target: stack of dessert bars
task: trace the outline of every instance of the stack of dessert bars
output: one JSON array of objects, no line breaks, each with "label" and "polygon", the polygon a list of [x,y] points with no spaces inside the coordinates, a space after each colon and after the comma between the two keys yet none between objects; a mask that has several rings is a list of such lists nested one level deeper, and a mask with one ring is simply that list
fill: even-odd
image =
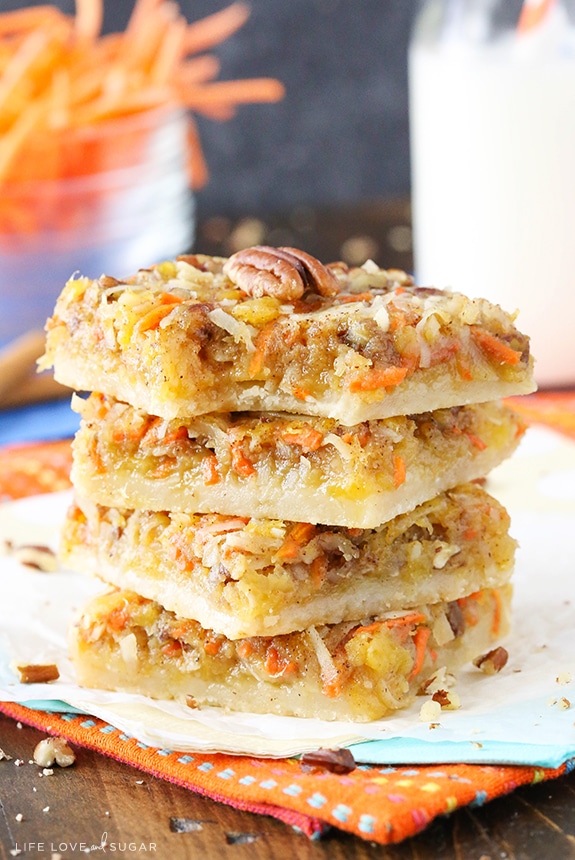
[{"label": "stack of dessert bars", "polygon": [[488,651],[508,631],[514,546],[506,511],[482,486],[484,477],[514,450],[525,427],[500,398],[534,390],[528,341],[505,311],[485,301],[414,285],[409,276],[368,263],[355,269],[339,263],[326,266],[297,248],[254,247],[224,259],[192,254],[139,272],[126,280],[74,278],[65,286],[47,326],[46,366],[53,366],[57,380],[91,395],[72,398],[82,422],[74,442],[74,498],[63,528],[61,556],[69,567],[102,578],[107,589],[91,601],[71,626],[71,652],[80,685],[180,700],[193,708],[217,706],[236,711],[361,721],[378,719],[412,702],[417,694],[445,686],[457,668]]}]

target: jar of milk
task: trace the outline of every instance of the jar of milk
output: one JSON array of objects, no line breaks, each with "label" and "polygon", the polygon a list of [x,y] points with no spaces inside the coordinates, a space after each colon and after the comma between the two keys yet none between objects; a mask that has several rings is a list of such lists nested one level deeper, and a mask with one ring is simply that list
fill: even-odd
[{"label": "jar of milk", "polygon": [[542,387],[575,385],[575,0],[427,0],[422,5],[415,24],[409,55],[410,113],[415,270],[418,283],[452,288],[472,296],[485,296],[510,311],[519,310],[517,325],[531,336],[537,380]]}]

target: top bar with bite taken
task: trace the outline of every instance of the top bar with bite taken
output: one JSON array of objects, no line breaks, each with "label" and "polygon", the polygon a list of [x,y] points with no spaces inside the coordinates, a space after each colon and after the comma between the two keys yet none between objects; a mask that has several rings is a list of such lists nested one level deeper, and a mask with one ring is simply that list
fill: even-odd
[{"label": "top bar with bite taken", "polygon": [[364,421],[482,402],[535,390],[528,338],[514,326],[513,316],[484,299],[470,299],[461,294],[415,286],[410,276],[396,270],[382,270],[370,261],[356,269],[339,262],[325,266],[299,249],[258,246],[240,251],[228,259],[192,254],[142,270],[127,279],[74,277],[65,285],[47,327],[47,350],[40,366],[53,367],[56,380],[75,389],[98,391],[165,419],[226,411],[280,411],[328,417],[350,426]]}]

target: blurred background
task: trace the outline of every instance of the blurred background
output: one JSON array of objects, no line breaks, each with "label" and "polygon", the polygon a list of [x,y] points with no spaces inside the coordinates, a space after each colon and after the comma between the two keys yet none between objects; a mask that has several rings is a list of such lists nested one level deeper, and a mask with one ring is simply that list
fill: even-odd
[{"label": "blurred background", "polygon": [[[197,117],[210,173],[210,183],[196,196],[200,219],[215,215],[228,217],[265,216],[303,206],[322,206],[408,194],[409,186],[406,49],[416,0],[249,0],[251,17],[239,31],[213,50],[221,62],[220,80],[265,76],[278,77],[286,86],[286,97],[278,104],[241,106],[232,121],[217,122]],[[105,31],[124,29],[133,5],[133,0],[105,0]],[[179,6],[190,22],[229,6],[229,0],[179,0]],[[39,4],[0,0],[1,11]],[[68,14],[75,10],[74,0],[56,0],[55,5]]]}]

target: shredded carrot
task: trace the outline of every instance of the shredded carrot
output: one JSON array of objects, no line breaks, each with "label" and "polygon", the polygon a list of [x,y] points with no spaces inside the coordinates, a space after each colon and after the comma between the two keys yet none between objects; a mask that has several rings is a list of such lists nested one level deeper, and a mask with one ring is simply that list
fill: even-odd
[{"label": "shredded carrot", "polygon": [[176,657],[181,655],[182,649],[182,645],[179,641],[171,640],[162,646],[161,650],[164,655],[168,657]]},{"label": "shredded carrot", "polygon": [[388,307],[390,313],[389,332],[394,332],[401,328],[403,328],[409,324],[409,315],[405,310],[401,309],[390,303]]},{"label": "shredded carrot", "polygon": [[201,86],[188,86],[184,94],[184,104],[194,111],[202,113],[204,106],[209,107],[215,103],[232,104],[252,103],[255,96],[259,102],[276,102],[283,98],[284,88],[277,80],[265,78],[231,81],[223,81],[212,83],[206,83]]},{"label": "shredded carrot", "polygon": [[295,523],[281,546],[275,556],[280,560],[290,560],[295,558],[303,547],[311,540],[315,533],[316,529],[315,525],[307,523]]},{"label": "shredded carrot", "polygon": [[220,652],[223,642],[223,637],[219,636],[211,637],[205,639],[203,646],[206,653],[211,656],[216,656]]},{"label": "shredded carrot", "polygon": [[513,349],[489,332],[482,328],[474,325],[470,330],[472,338],[482,351],[486,353],[501,364],[515,365],[520,362],[522,353]]},{"label": "shredded carrot", "polygon": [[275,325],[273,321],[264,326],[258,334],[254,342],[255,350],[251,358],[248,370],[250,377],[256,377],[261,374],[264,367],[265,359],[271,338],[275,331]]},{"label": "shredded carrot", "polygon": [[485,450],[488,446],[482,439],[475,434],[467,432],[465,434],[468,439],[472,445],[481,451]]},{"label": "shredded carrot", "polygon": [[244,639],[237,645],[236,650],[239,657],[244,659],[247,658],[253,654],[255,649],[253,645],[249,639]]},{"label": "shredded carrot", "polygon": [[470,381],[474,378],[468,356],[460,351],[456,355],[456,365],[459,376],[466,381]]},{"label": "shredded carrot", "polygon": [[106,471],[100,452],[97,434],[93,434],[90,440],[89,447],[89,455],[94,467],[94,469],[97,473],[102,474]]},{"label": "shredded carrot", "polygon": [[502,602],[500,593],[498,589],[494,588],[492,592],[494,604],[492,627],[492,635],[496,638],[499,634],[501,625],[502,611]]},{"label": "shredded carrot", "polygon": [[359,293],[355,294],[340,294],[337,298],[337,303],[342,304],[352,303],[360,301],[371,301],[373,298],[373,293],[368,291],[368,292]]},{"label": "shredded carrot", "polygon": [[291,433],[285,431],[282,435],[282,439],[289,444],[299,446],[306,451],[315,451],[322,445],[324,438],[324,434],[312,427],[305,427],[299,431]]},{"label": "shredded carrot", "polygon": [[166,432],[161,441],[166,444],[171,444],[180,441],[189,439],[189,435],[186,426],[182,425]]},{"label": "shredded carrot", "polygon": [[207,486],[213,485],[219,483],[221,479],[218,469],[218,461],[216,455],[210,452],[206,457],[203,458],[201,466],[202,475],[204,484]]},{"label": "shredded carrot", "polygon": [[382,388],[394,387],[400,384],[404,379],[408,372],[407,367],[401,367],[393,366],[385,368],[374,368],[360,374],[355,374],[352,379],[349,385],[349,390],[354,393],[359,392],[376,390]]},{"label": "shredded carrot", "polygon": [[343,691],[343,681],[339,673],[328,681],[324,682],[322,686],[322,692],[326,697],[333,698],[339,697]]},{"label": "shredded carrot", "polygon": [[358,436],[359,443],[362,448],[366,446],[369,441],[371,437],[371,430],[368,424],[364,423],[361,427]]},{"label": "shredded carrot", "polygon": [[548,15],[557,0],[541,0],[537,3],[531,2],[531,0],[527,0],[523,3],[517,27],[519,33],[522,34],[533,31],[536,27],[540,26]]},{"label": "shredded carrot", "polygon": [[299,400],[305,401],[312,397],[311,392],[303,386],[296,385],[292,387],[292,393],[295,398]]},{"label": "shredded carrot", "polygon": [[65,16],[60,10],[53,6],[49,5],[39,5],[39,6],[14,10],[5,12],[0,15],[0,37],[11,36],[48,24],[54,20],[65,20]]},{"label": "shredded carrot", "polygon": [[469,528],[464,531],[463,535],[466,541],[467,540],[472,540],[477,537],[478,531],[477,533],[477,529]]},{"label": "shredded carrot", "polygon": [[198,129],[196,124],[192,117],[188,115],[187,124],[188,157],[187,168],[188,179],[193,190],[200,190],[206,183],[208,179],[208,171],[207,164],[202,149]]},{"label": "shredded carrot", "polygon": [[221,518],[210,524],[201,527],[201,531],[206,534],[219,534],[242,529],[249,520],[247,518],[235,517],[231,517],[227,519]]},{"label": "shredded carrot", "polygon": [[393,457],[393,481],[395,489],[397,489],[406,481],[406,466],[404,458],[398,454]]},{"label": "shredded carrot", "polygon": [[249,477],[252,475],[256,474],[257,471],[253,464],[246,456],[243,451],[242,440],[235,440],[231,442],[231,446],[232,467],[235,472],[242,477]]},{"label": "shredded carrot", "polygon": [[107,624],[110,629],[118,631],[125,628],[129,619],[129,615],[125,605],[115,607],[109,614],[107,620]]},{"label": "shredded carrot", "polygon": [[81,42],[90,43],[96,40],[100,33],[103,20],[103,0],[76,0],[75,33],[76,38]]},{"label": "shredded carrot", "polygon": [[421,672],[425,658],[426,648],[431,631],[428,627],[422,626],[417,628],[414,634],[413,639],[416,651],[414,664],[409,676],[409,680],[411,680]]},{"label": "shredded carrot", "polygon": [[312,584],[315,590],[318,590],[324,582],[327,572],[327,560],[325,556],[321,555],[316,557],[313,561],[310,567]]},{"label": "shredded carrot", "polygon": [[249,16],[249,8],[246,3],[236,2],[228,7],[188,26],[185,41],[185,53],[198,53],[213,47],[226,39],[243,26]]},{"label": "shredded carrot", "polygon": [[274,646],[269,646],[266,652],[265,664],[265,669],[268,674],[275,677],[298,673],[298,667],[297,663],[284,657],[280,657],[279,653]]},{"label": "shredded carrot", "polygon": [[194,630],[194,626],[193,622],[186,621],[182,621],[174,628],[170,629],[170,636],[174,639],[181,639],[190,634]]},{"label": "shredded carrot", "polygon": [[142,317],[138,320],[134,327],[134,333],[138,334],[158,328],[161,321],[173,311],[175,306],[183,300],[178,297],[165,293],[160,296],[157,304]]},{"label": "shredded carrot", "polygon": [[386,626],[391,627],[411,626],[422,623],[426,620],[426,616],[423,613],[413,612],[402,616],[386,619],[385,622]]},{"label": "shredded carrot", "polygon": [[390,628],[410,628],[426,620],[426,616],[421,613],[413,612],[401,616],[385,619],[378,620],[368,625],[363,625],[354,629],[353,634],[354,636],[360,633],[371,633],[375,632],[383,626]]}]

